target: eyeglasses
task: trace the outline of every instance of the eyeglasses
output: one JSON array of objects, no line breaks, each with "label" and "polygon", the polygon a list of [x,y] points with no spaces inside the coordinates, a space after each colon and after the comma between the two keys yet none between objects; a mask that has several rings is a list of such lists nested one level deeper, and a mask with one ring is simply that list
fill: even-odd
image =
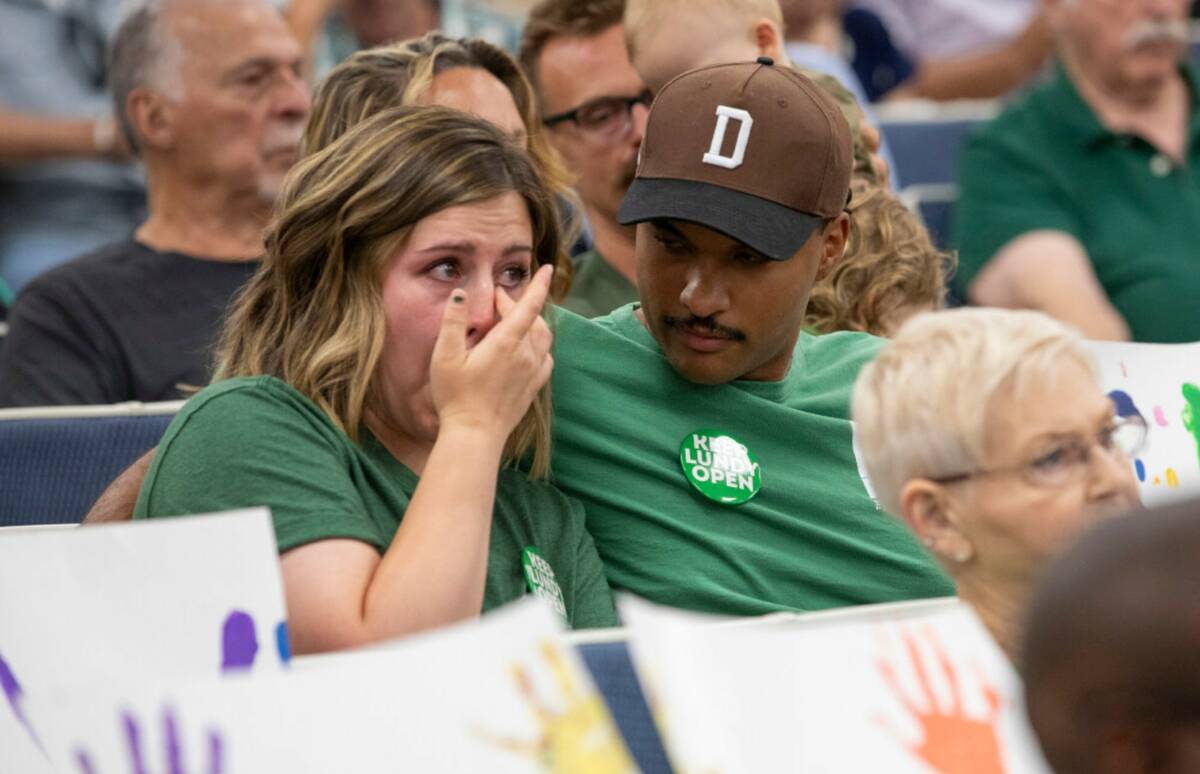
[{"label": "eyeglasses", "polygon": [[1042,488],[1060,488],[1083,479],[1092,463],[1092,451],[1097,447],[1112,459],[1125,463],[1144,449],[1149,428],[1140,414],[1117,418],[1094,439],[1072,439],[1061,442],[1048,451],[1022,465],[1006,468],[988,469],[931,479],[934,483],[949,484],[981,476],[1014,473],[1031,486]]},{"label": "eyeglasses", "polygon": [[653,100],[653,93],[647,90],[633,97],[609,96],[599,97],[588,101],[572,110],[543,118],[543,126],[553,127],[567,121],[572,121],[583,131],[596,137],[613,137],[625,135],[632,125],[632,111],[634,106],[639,104],[649,107]]}]

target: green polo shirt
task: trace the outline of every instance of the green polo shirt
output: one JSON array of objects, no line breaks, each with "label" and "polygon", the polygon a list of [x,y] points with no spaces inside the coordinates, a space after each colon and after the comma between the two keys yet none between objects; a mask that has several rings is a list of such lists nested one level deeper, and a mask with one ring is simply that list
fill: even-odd
[{"label": "green polo shirt", "polygon": [[1050,82],[1036,89],[972,137],[965,150],[961,167],[961,197],[956,214],[956,242],[960,251],[957,284],[962,291],[1004,244],[1026,232],[1049,229],[1069,233],[1085,247],[1102,287],[1130,325],[1134,340],[1152,342],[1188,342],[1200,340],[1200,181],[1200,94],[1197,90],[1197,72],[1190,66],[1182,67],[1191,96],[1186,162],[1178,167],[1142,137],[1109,131],[1080,96],[1060,66]]},{"label": "green polo shirt", "polygon": [[562,303],[563,307],[583,317],[593,318],[605,315],[622,306],[638,300],[637,287],[594,250],[583,254],[576,259],[571,290],[568,296]]},{"label": "green polo shirt", "polygon": [[14,299],[13,295],[8,287],[2,279],[0,279],[0,306],[11,306]]}]

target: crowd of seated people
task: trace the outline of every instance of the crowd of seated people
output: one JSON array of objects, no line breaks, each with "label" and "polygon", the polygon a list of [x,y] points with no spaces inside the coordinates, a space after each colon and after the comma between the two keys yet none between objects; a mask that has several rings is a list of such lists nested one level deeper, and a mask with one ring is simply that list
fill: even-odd
[{"label": "crowd of seated people", "polygon": [[[113,102],[100,117],[54,119],[63,136],[90,134],[79,146],[43,144],[0,82],[0,127],[24,128],[0,144],[0,163],[139,159],[147,210],[118,240],[28,276],[11,267],[0,217],[0,302],[9,330],[0,343],[0,407],[188,399],[157,446],[112,484],[87,521],[155,519],[265,505],[271,509],[295,650],[303,654],[336,650],[448,625],[536,592],[578,629],[617,625],[613,589],[681,608],[741,617],[958,595],[1031,681],[1031,716],[1059,771],[1156,771],[1149,759],[1167,749],[1186,771],[1187,736],[1110,737],[1197,698],[1191,685],[1133,712],[1117,700],[1153,677],[1153,644],[1128,632],[1126,659],[1073,664],[1060,640],[1114,624],[1094,598],[1098,566],[1110,591],[1165,588],[1173,574],[1138,574],[1167,540],[1188,541],[1182,514],[1141,533],[1133,458],[1147,438],[1143,418],[1121,414],[1102,390],[1084,338],[1200,341],[1200,290],[1187,236],[1200,211],[1190,160],[1199,90],[1184,57],[1186,1],[1014,0],[974,18],[950,18],[947,3],[708,0],[540,0],[530,10],[516,57],[482,40],[436,33],[437,5],[422,2],[399,34],[363,22],[368,4],[255,0],[142,0],[114,23],[104,69]],[[862,96],[999,96],[1042,71],[1044,76],[968,143],[954,254],[937,248],[917,216],[891,190],[892,163]],[[879,57],[856,32],[869,15],[910,67],[892,84],[855,60],[856,82],[812,53]],[[1084,749],[1070,733],[1097,680],[1121,695],[1085,729],[1108,741]],[[969,45],[922,48],[939,19]],[[985,308],[944,310],[950,282]],[[1094,524],[1113,521],[1090,542],[1070,548]],[[139,176],[109,162],[110,180]],[[1061,612],[1080,608],[1092,630]]]}]

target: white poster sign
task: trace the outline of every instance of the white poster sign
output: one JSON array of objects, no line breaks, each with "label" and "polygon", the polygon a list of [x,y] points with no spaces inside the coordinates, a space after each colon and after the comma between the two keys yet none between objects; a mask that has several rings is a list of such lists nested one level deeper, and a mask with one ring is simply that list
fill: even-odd
[{"label": "white poster sign", "polygon": [[685,613],[663,610],[635,600],[621,600],[621,613],[632,632],[634,659],[652,700],[670,754],[681,770],[704,772],[826,772],[873,771],[957,774],[1034,773],[1047,771],[1023,715],[1020,680],[971,610],[959,604],[881,606],[818,616],[810,626],[800,618],[755,625],[713,626]]},{"label": "white poster sign", "polygon": [[1200,344],[1165,345],[1088,342],[1098,364],[1102,389],[1112,397],[1122,413],[1137,411],[1147,422],[1149,429],[1147,447],[1134,462],[1144,504],[1153,506],[1200,495]]},{"label": "white poster sign", "polygon": [[38,739],[46,732],[29,714],[28,705],[69,693],[76,684],[94,683],[151,685],[167,677],[217,678],[222,675],[278,673],[288,656],[284,601],[273,532],[267,510],[259,509],[220,515],[57,530],[0,530],[0,701],[0,740],[15,735]]},{"label": "white poster sign", "polygon": [[302,660],[289,674],[252,676],[237,680],[208,679],[189,682],[132,680],[123,684],[95,685],[31,709],[36,722],[46,724],[45,743],[60,770],[88,774],[158,773],[163,774],[258,774],[283,770],[292,774],[340,772],[455,772],[627,774],[635,769],[604,703],[574,650],[561,642],[559,619],[539,601],[529,598],[480,620],[405,640],[395,646]]}]

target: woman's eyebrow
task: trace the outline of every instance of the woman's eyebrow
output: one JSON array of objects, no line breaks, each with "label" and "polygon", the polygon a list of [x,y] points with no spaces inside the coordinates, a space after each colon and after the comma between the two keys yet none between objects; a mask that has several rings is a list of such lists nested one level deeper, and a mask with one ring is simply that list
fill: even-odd
[{"label": "woman's eyebrow", "polygon": [[[466,241],[444,242],[417,250],[418,253],[449,252],[472,254],[477,251],[477,246],[474,242]],[[502,255],[506,256],[518,253],[530,253],[534,250],[531,245],[523,243],[516,243],[504,248]]]},{"label": "woman's eyebrow", "polygon": [[457,242],[445,242],[419,249],[417,252],[423,253],[436,252],[457,252],[470,253],[475,251],[476,247],[474,243],[469,241],[461,241]]}]

